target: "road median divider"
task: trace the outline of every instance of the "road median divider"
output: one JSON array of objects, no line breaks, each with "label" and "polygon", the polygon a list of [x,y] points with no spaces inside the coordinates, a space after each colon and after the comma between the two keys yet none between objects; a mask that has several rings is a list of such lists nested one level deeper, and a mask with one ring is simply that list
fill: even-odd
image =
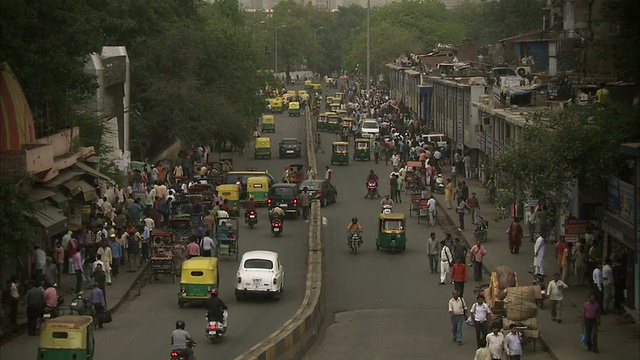
[{"label": "road median divider", "polygon": [[[300,357],[313,342],[317,336],[322,322],[322,310],[320,302],[322,287],[322,255],[321,232],[322,219],[319,201],[312,201],[310,215],[309,214],[307,270],[305,295],[302,302],[295,314],[268,337],[238,357],[234,360],[251,360],[296,359]],[[309,166],[317,173],[313,124],[308,106],[305,110],[305,124],[307,156]]]}]

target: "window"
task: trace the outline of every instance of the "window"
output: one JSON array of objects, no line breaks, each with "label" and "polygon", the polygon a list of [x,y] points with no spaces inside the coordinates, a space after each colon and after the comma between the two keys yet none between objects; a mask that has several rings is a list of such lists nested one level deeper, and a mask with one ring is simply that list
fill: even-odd
[{"label": "window", "polygon": [[55,339],[67,339],[69,336],[68,332],[59,332],[55,331],[50,335]]},{"label": "window", "polygon": [[284,187],[273,186],[270,190],[270,195],[274,197],[289,197],[294,196],[294,191],[292,187]]},{"label": "window", "polygon": [[404,228],[404,221],[402,220],[385,220],[383,223],[383,230],[403,230]]},{"label": "window", "polygon": [[201,271],[192,271],[190,272],[191,276],[202,276],[205,274]]},{"label": "window", "polygon": [[247,259],[244,264],[244,268],[247,269],[273,269],[273,265],[274,265],[272,261],[267,259]]}]

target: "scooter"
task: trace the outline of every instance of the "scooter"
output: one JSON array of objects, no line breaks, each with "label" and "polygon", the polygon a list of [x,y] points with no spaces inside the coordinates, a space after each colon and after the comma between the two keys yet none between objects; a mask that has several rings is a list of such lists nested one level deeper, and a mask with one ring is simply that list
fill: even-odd
[{"label": "scooter", "polygon": [[445,188],[444,179],[442,175],[443,174],[438,174],[435,180],[436,184],[436,190],[438,193],[443,194],[445,193]]},{"label": "scooter", "polygon": [[540,290],[541,298],[535,300],[536,305],[541,309],[545,308],[544,307],[544,301],[547,295],[546,292],[546,288],[545,281],[546,275],[542,274],[537,274],[533,272],[535,271],[528,271],[533,277],[532,285],[538,285],[540,286]]},{"label": "scooter", "polygon": [[271,231],[276,237],[280,235],[282,232],[283,228],[283,224],[282,220],[278,217],[275,218],[271,220]]},{"label": "scooter", "polygon": [[362,240],[361,233],[357,231],[352,231],[349,237],[348,244],[348,245],[354,255],[357,254],[357,249],[361,246],[362,242]]},{"label": "scooter", "polygon": [[367,184],[367,194],[366,198],[370,198],[372,199],[376,197],[380,197],[377,190],[378,185],[377,182],[373,181],[369,181]]},{"label": "scooter", "polygon": [[[172,350],[170,354],[170,359],[168,360],[188,360],[188,358],[186,354],[182,351],[174,350]],[[187,343],[187,347],[192,349],[192,348],[196,347],[196,343],[192,340],[188,340]],[[191,357],[195,360],[195,355]]]},{"label": "scooter", "polygon": [[252,210],[248,213],[247,218],[247,222],[249,226],[249,228],[253,229],[258,220],[257,219],[257,215],[256,211]]},{"label": "scooter", "polygon": [[207,326],[205,330],[205,333],[208,339],[213,343],[217,343],[221,341],[223,337],[227,330],[226,321],[228,314],[226,310],[223,311],[223,322],[211,320],[207,319]]},{"label": "scooter", "polygon": [[92,309],[88,298],[82,296],[83,292],[82,291],[77,294],[74,297],[71,301],[70,306],[70,315],[91,315]]},{"label": "scooter", "polygon": [[381,210],[381,213],[386,214],[391,214],[393,211],[393,206],[391,205],[384,205]]},{"label": "scooter", "polygon": [[478,215],[479,220],[476,223],[476,227],[473,232],[473,233],[475,237],[476,241],[478,240],[482,243],[486,241],[487,240],[488,222],[480,216]]}]

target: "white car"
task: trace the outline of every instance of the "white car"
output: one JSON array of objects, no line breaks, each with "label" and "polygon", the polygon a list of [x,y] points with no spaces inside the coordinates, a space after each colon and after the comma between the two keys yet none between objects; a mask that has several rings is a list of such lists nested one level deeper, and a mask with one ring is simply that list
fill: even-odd
[{"label": "white car", "polygon": [[284,290],[284,270],[279,258],[278,253],[270,251],[250,251],[243,254],[237,272],[237,279],[235,287],[236,300],[241,300],[244,296],[251,295],[259,295],[272,296],[278,299]]},{"label": "white car", "polygon": [[380,130],[380,127],[378,123],[375,119],[366,119],[361,122],[360,129],[363,137],[370,137],[377,138],[379,134]]}]

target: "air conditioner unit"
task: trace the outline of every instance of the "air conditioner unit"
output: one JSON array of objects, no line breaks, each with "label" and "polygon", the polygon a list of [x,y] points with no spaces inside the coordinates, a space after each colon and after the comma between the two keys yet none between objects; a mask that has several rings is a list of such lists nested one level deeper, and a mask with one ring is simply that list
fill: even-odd
[{"label": "air conditioner unit", "polygon": [[488,117],[484,117],[483,120],[483,125],[487,126],[491,125],[491,119]]},{"label": "air conditioner unit", "polygon": [[529,74],[531,73],[531,68],[527,66],[519,66],[521,67],[517,67],[516,71],[519,76],[524,77]]}]

